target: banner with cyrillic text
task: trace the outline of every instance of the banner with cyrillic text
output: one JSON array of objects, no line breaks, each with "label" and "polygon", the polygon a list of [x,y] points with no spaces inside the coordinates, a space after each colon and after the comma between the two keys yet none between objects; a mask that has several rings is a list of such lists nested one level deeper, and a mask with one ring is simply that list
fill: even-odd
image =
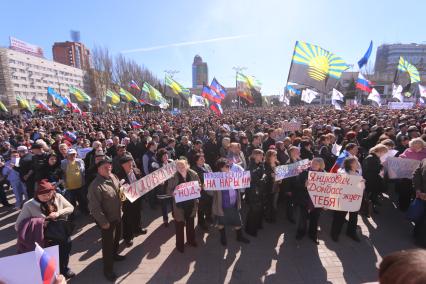
[{"label": "banner with cyrillic text", "polygon": [[389,102],[388,104],[388,108],[391,109],[395,110],[406,109],[412,109],[414,105],[414,103],[412,102]]},{"label": "banner with cyrillic text", "polygon": [[250,171],[237,171],[235,172],[214,172],[204,173],[204,190],[225,190],[236,189],[249,188],[251,180]]},{"label": "banner with cyrillic text", "polygon": [[171,163],[167,164],[161,168],[151,173],[137,181],[129,185],[124,185],[123,187],[126,198],[131,202],[133,202],[159,185],[171,178],[176,172],[176,162]]},{"label": "banner with cyrillic text", "polygon": [[200,193],[201,189],[200,185],[198,181],[192,181],[184,183],[177,185],[173,193],[174,194],[175,202],[177,203],[181,202],[198,198],[200,198]]},{"label": "banner with cyrillic text", "polygon": [[315,208],[325,208],[340,211],[356,212],[360,209],[363,193],[365,187],[363,178],[360,176],[335,173],[315,172],[309,171],[308,175],[307,186],[308,192]]},{"label": "banner with cyrillic text", "polygon": [[277,181],[291,177],[297,176],[299,174],[304,170],[308,169],[310,165],[310,161],[307,159],[303,159],[305,160],[298,161],[294,163],[290,164],[282,165],[275,168],[275,181]]},{"label": "banner with cyrillic text", "polygon": [[403,178],[412,179],[414,172],[418,167],[420,165],[420,161],[411,159],[407,159],[396,157],[388,157],[385,163],[384,162],[385,170],[387,171],[389,179],[399,179]]}]

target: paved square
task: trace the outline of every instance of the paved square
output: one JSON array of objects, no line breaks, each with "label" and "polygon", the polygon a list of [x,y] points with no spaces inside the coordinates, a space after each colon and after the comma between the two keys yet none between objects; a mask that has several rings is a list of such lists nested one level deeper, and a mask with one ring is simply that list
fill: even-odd
[{"label": "paved square", "polygon": [[[154,211],[148,208],[147,204],[143,202],[143,221],[149,233],[136,238],[132,247],[126,248],[122,245],[122,254],[127,256],[126,260],[115,264],[115,270],[119,277],[117,283],[270,283],[360,283],[377,281],[377,267],[383,256],[391,252],[402,249],[413,248],[411,236],[412,226],[404,219],[404,215],[396,209],[389,199],[385,198],[379,214],[368,219],[360,217],[358,223],[363,235],[361,243],[356,243],[342,234],[338,243],[333,242],[329,236],[331,217],[330,211],[323,212],[320,219],[320,245],[316,246],[307,237],[301,241],[295,241],[295,225],[288,222],[282,210],[278,212],[278,222],[274,224],[265,224],[257,238],[250,237],[251,243],[247,245],[237,244],[235,232],[227,228],[228,246],[226,250],[219,244],[219,234],[213,226],[206,234],[196,228],[196,236],[199,248],[185,247],[185,254],[175,251],[174,225],[173,221],[168,228],[163,227],[160,209]],[[69,283],[109,283],[103,278],[101,256],[100,233],[90,218],[77,215],[77,228],[73,237],[73,244],[70,267],[77,275]],[[2,207],[0,211],[0,257],[16,254],[16,234],[13,226],[19,212],[8,210]]]}]

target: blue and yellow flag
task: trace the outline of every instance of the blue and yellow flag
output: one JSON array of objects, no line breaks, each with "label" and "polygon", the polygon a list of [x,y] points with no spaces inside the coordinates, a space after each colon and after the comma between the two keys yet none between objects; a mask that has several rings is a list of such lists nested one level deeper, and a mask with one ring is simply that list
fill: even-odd
[{"label": "blue and yellow flag", "polygon": [[7,112],[8,112],[8,110],[4,104],[2,104],[4,103],[0,101],[0,111]]},{"label": "blue and yellow flag", "polygon": [[183,99],[188,100],[190,97],[190,90],[186,88],[185,88],[180,84],[169,76],[166,76],[165,80],[165,84],[172,89],[173,92],[177,95],[179,95],[183,97]]},{"label": "blue and yellow flag", "polygon": [[142,93],[145,94],[145,98],[149,99],[148,100],[148,104],[150,102],[155,105],[160,107],[161,108],[167,108],[168,106],[167,100],[165,99],[159,91],[149,84],[150,83],[145,82],[142,89]]},{"label": "blue and yellow flag", "polygon": [[19,95],[17,95],[16,98],[18,105],[20,108],[25,109],[31,112],[33,111],[32,105],[30,104],[28,100],[24,98]]},{"label": "blue and yellow flag", "polygon": [[322,92],[328,92],[336,85],[341,76],[342,72],[346,70],[348,66],[343,59],[324,49],[318,46],[297,40],[295,47],[290,68],[288,81],[303,85],[312,87]]},{"label": "blue and yellow flag", "polygon": [[107,104],[114,105],[120,103],[120,96],[116,93],[108,89],[106,93],[106,100]]}]

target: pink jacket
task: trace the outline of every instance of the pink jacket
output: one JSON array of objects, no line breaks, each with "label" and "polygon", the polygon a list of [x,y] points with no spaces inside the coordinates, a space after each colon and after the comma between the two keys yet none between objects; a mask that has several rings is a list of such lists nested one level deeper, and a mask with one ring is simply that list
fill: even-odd
[{"label": "pink jacket", "polygon": [[426,148],[419,152],[415,152],[410,148],[406,149],[399,157],[409,159],[418,160],[420,161],[426,158]]}]

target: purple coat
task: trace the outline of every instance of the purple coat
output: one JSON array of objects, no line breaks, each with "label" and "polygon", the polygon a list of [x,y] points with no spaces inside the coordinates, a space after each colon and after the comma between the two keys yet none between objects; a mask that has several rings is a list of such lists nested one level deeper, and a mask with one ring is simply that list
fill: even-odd
[{"label": "purple coat", "polygon": [[419,152],[416,152],[414,151],[410,148],[408,148],[398,157],[402,158],[411,159],[420,161],[426,158],[426,148],[425,148]]},{"label": "purple coat", "polygon": [[18,241],[17,239],[18,254],[27,252],[34,251],[35,247],[35,242],[37,242],[41,247],[45,247],[44,238],[44,218],[36,218],[30,217],[32,218],[27,218],[22,221],[19,225],[18,230]]}]

